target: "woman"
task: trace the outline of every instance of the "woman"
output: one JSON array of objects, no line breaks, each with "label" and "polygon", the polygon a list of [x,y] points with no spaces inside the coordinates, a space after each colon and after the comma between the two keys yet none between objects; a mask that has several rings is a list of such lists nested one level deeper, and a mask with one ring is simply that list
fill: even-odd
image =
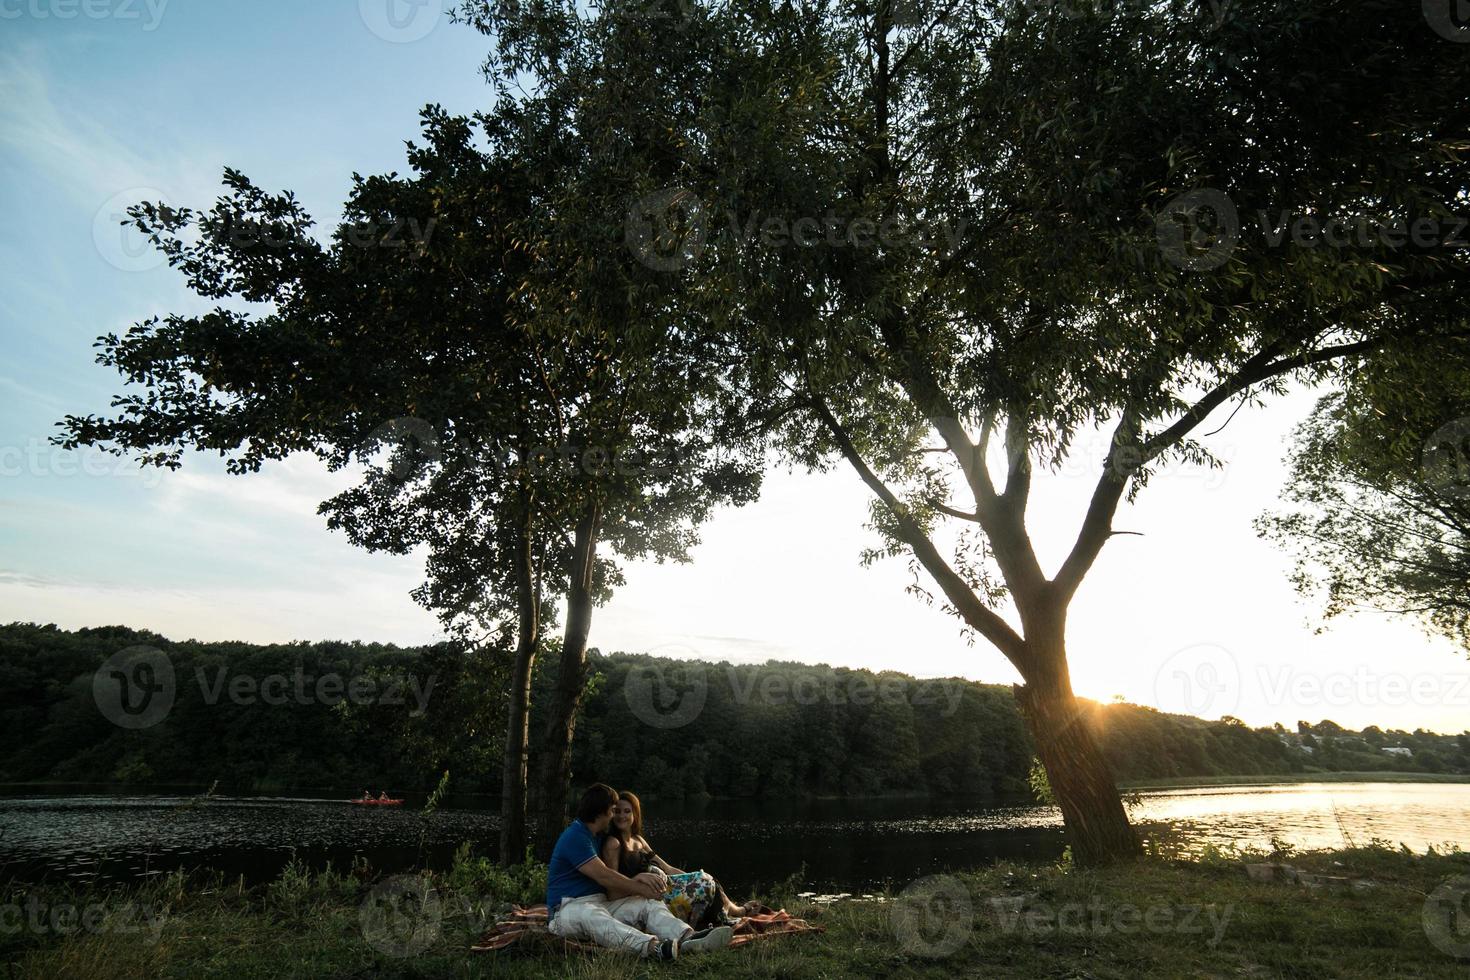
[{"label": "woman", "polygon": [[721,924],[730,919],[749,914],[747,907],[734,904],[714,879],[703,871],[685,872],[669,864],[657,855],[642,835],[643,827],[641,804],[637,796],[628,790],[618,794],[608,832],[601,846],[602,861],[609,867],[629,877],[649,871],[660,872],[670,880],[663,898],[673,913],[696,928]]}]

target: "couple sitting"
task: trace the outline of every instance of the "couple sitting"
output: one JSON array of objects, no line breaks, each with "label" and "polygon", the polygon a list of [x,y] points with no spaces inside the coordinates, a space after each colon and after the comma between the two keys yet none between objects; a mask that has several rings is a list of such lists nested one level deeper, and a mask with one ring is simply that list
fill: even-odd
[{"label": "couple sitting", "polygon": [[549,864],[547,902],[550,932],[566,940],[582,940],[662,960],[674,960],[682,953],[700,952],[729,945],[733,931],[726,921],[729,915],[743,912],[705,872],[682,872],[660,859],[642,836],[641,806],[635,794],[618,792],[603,784],[595,784],[582,795],[574,820],[556,842]]}]

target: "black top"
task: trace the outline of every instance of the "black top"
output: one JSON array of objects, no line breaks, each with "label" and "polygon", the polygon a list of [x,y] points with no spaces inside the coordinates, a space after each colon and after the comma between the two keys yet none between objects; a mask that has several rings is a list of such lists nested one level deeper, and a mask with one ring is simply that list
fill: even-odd
[{"label": "black top", "polygon": [[629,878],[648,871],[652,867],[655,854],[652,850],[636,849],[625,844],[619,849],[619,872]]}]

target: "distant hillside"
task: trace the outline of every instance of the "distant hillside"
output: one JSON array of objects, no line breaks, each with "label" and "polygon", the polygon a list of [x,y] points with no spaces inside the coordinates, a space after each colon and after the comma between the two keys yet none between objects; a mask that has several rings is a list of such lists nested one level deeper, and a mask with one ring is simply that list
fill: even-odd
[{"label": "distant hillside", "polygon": [[[66,631],[50,626],[14,624],[0,630],[0,780],[204,785],[219,779],[221,790],[276,791],[307,788],[429,790],[447,768],[457,791],[497,791],[502,720],[505,655],[444,644],[418,648],[336,642],[271,645],[183,642],[120,627]],[[956,679],[924,682],[903,674],[778,662],[756,665],[673,661],[636,654],[592,655],[590,690],[573,753],[578,781],[603,780],[655,796],[761,797],[919,793],[997,795],[1024,793],[1033,750],[1009,688]],[[1328,720],[1295,733],[1169,714],[1128,704],[1088,704],[1121,781],[1335,772],[1470,773],[1470,735],[1342,730]],[[131,723],[119,698],[138,708],[141,688],[166,686],[157,671],[109,662],[120,650],[153,647],[167,660],[169,705],[155,725],[135,730],[118,726],[109,716]],[[532,733],[540,731],[536,708],[553,679],[554,656],[543,655],[534,682]]]}]

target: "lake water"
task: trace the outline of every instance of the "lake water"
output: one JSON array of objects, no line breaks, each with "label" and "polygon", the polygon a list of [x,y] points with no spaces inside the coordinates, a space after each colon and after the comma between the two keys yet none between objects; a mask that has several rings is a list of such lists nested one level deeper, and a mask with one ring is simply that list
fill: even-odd
[{"label": "lake water", "polygon": [[[181,868],[209,867],[256,882],[273,877],[294,855],[312,865],[346,867],[358,855],[387,873],[425,864],[442,868],[461,841],[493,855],[498,825],[491,800],[461,800],[423,821],[412,798],[403,808],[360,807],[332,799],[151,796],[96,794],[0,797],[0,880],[128,880]],[[1042,806],[958,800],[866,800],[787,803],[713,800],[698,806],[649,803],[645,836],[675,866],[709,869],[737,894],[806,869],[802,880],[813,890],[861,891],[939,871],[974,866],[1000,859],[1055,859],[1065,846],[1057,811]],[[1267,846],[1273,836],[1302,848],[1337,847],[1379,838],[1421,850],[1449,843],[1470,849],[1470,784],[1324,783],[1152,791],[1132,815],[1150,834],[1169,834],[1190,847],[1208,843]]]}]

